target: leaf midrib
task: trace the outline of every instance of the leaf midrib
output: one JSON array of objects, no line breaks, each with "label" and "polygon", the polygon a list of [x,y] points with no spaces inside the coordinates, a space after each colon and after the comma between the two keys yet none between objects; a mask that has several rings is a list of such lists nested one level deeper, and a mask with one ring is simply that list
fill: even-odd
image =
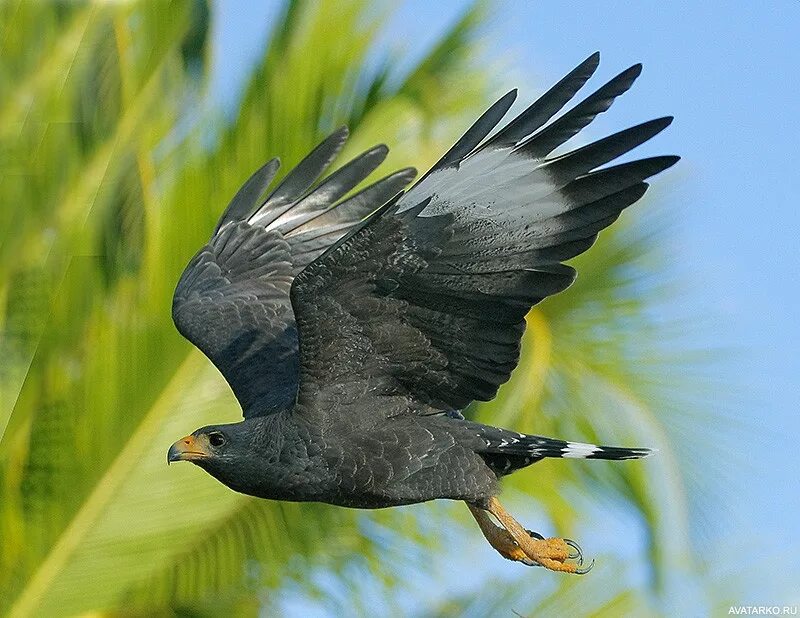
[{"label": "leaf midrib", "polygon": [[36,572],[30,579],[10,610],[9,616],[16,618],[29,615],[35,610],[45,592],[55,579],[69,558],[82,541],[131,470],[137,463],[139,459],[136,455],[144,451],[148,440],[169,412],[166,408],[175,397],[181,394],[185,378],[195,372],[206,361],[198,352],[192,352],[178,368],[172,378],[125,445],[61,535]]}]

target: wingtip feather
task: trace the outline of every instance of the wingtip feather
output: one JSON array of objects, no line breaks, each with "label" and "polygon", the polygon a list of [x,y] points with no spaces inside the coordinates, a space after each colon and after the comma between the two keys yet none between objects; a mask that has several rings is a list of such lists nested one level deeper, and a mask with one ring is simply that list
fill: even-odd
[{"label": "wingtip feather", "polygon": [[580,66],[592,67],[592,73],[599,66],[600,58],[600,51],[596,51],[591,54],[582,62]]}]

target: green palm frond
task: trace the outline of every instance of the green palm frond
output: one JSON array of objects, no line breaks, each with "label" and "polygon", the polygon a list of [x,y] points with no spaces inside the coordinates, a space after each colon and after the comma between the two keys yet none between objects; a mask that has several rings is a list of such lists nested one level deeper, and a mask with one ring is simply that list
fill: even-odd
[{"label": "green palm frond", "polygon": [[[4,159],[14,166],[4,171],[4,204],[20,204],[19,208],[2,209],[13,217],[1,231],[0,260],[8,286],[2,296],[9,297],[4,322],[10,326],[3,332],[0,344],[13,360],[0,380],[0,429],[5,430],[27,370],[47,320],[47,310],[62,281],[73,256],[98,255],[96,227],[107,218],[103,215],[126,199],[119,180],[139,152],[151,151],[174,120],[175,111],[165,103],[186,88],[186,79],[179,60],[180,34],[188,19],[188,11],[177,10],[163,38],[159,40],[159,14],[155,7],[136,10],[132,8],[81,9],[67,22],[65,31],[53,45],[57,70],[50,70],[48,55],[30,69],[34,74],[19,79],[21,93],[12,87],[8,114],[21,116],[18,123],[11,122],[19,134],[2,136]],[[130,69],[118,64],[116,76],[107,66],[114,63],[92,61],[92,49],[112,55],[122,48],[113,44],[117,35],[121,37],[132,20],[141,36],[135,51],[127,47],[126,54],[146,60]],[[107,105],[109,92],[122,90],[125,81],[127,91],[124,103]],[[13,283],[32,279],[41,284],[21,295]],[[27,415],[14,413],[14,422],[21,423]],[[19,100],[29,102],[23,108],[13,103]],[[162,41],[147,48],[149,39]],[[83,117],[85,122],[75,122],[75,117]]]},{"label": "green palm frond", "polygon": [[[29,303],[45,308],[23,342],[30,366],[24,385],[8,382],[11,419],[3,440],[1,604],[15,615],[111,609],[126,601],[128,608],[177,606],[231,586],[249,559],[263,565],[262,585],[279,586],[286,563],[298,555],[334,566],[356,555],[381,570],[369,539],[359,534],[355,513],[323,507],[304,509],[300,518],[297,506],[260,503],[220,489],[215,482],[191,469],[164,470],[164,448],[178,436],[209,421],[233,420],[239,413],[226,385],[205,359],[174,332],[169,316],[172,287],[185,263],[209,232],[221,208],[247,173],[276,151],[284,155],[285,169],[301,157],[329,128],[347,119],[358,96],[359,67],[365,65],[380,19],[358,2],[290,3],[291,27],[281,25],[242,102],[237,118],[209,147],[203,117],[180,142],[174,143],[180,105],[201,105],[185,58],[187,41],[203,40],[207,23],[198,18],[194,2],[176,3],[169,24],[159,20],[160,8],[150,3],[90,9],[101,57],[87,57],[53,106],[80,119],[46,151],[53,159],[39,164],[61,170],[61,176],[43,178],[48,188],[30,188],[26,200],[37,205],[14,235],[15,250],[5,254],[4,266],[16,281],[33,272],[41,278]],[[401,120],[430,119],[429,113],[395,90],[378,96],[355,124],[352,150],[387,139],[380,116],[398,114]],[[411,153],[426,152],[426,145],[412,135],[389,164],[408,164]],[[24,302],[4,304],[6,326],[24,318]],[[47,227],[54,233],[35,261],[30,246]],[[461,111],[445,105],[435,112],[446,118]],[[55,163],[58,154],[70,159],[66,170]],[[324,530],[344,530],[333,543]],[[4,330],[4,346],[19,345]],[[6,299],[20,293],[9,286]],[[78,45],[76,56],[90,56]]]}]

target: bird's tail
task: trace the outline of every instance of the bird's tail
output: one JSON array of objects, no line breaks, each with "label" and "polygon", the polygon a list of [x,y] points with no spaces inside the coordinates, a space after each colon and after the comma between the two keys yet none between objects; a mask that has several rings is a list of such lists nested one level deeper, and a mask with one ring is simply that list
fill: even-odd
[{"label": "bird's tail", "polygon": [[532,464],[544,458],[577,458],[615,460],[637,459],[649,456],[654,451],[647,448],[633,448],[599,445],[561,440],[541,436],[521,434],[511,431],[487,427],[482,437],[487,445],[478,452],[494,470],[501,474],[507,474],[515,470]]}]

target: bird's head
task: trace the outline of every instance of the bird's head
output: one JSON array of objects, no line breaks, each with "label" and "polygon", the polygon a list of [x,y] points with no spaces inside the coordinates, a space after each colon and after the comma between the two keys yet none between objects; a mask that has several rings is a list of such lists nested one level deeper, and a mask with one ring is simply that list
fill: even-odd
[{"label": "bird's head", "polygon": [[189,461],[204,469],[225,483],[230,485],[227,478],[231,474],[247,460],[252,457],[252,448],[249,429],[244,422],[231,424],[207,426],[199,429],[172,444],[167,453],[167,463],[178,461]]},{"label": "bird's head", "polygon": [[169,449],[167,455],[168,463],[179,461],[190,461],[197,464],[218,457],[224,457],[230,446],[229,432],[221,426],[207,426],[199,429],[174,443]]},{"label": "bird's head", "polygon": [[277,415],[244,419],[237,423],[205,426],[199,429],[172,444],[167,453],[167,463],[178,461],[189,461],[202,469],[233,490],[250,495],[263,495],[263,483],[268,484],[274,475],[274,470],[279,451],[274,442],[273,437],[282,435],[280,431],[275,431],[271,424]]}]

